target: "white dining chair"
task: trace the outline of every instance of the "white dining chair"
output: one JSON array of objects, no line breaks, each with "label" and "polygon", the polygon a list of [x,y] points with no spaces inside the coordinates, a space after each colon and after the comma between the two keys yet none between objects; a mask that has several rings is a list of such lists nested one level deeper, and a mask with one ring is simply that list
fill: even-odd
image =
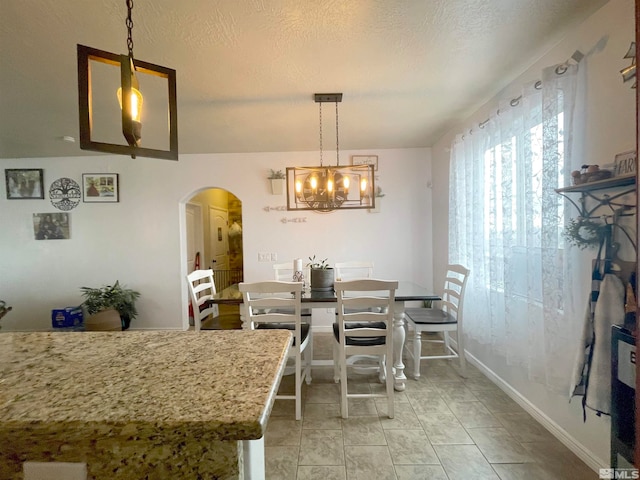
[{"label": "white dining chair", "polygon": [[[278,281],[293,281],[293,275],[294,273],[292,261],[287,263],[279,263],[273,264],[274,279]],[[303,272],[306,284],[310,281],[309,268],[308,266],[303,266]]]},{"label": "white dining chair", "polygon": [[[420,377],[420,366],[422,360],[452,359],[459,358],[460,372],[464,377],[466,365],[464,350],[464,338],[462,330],[463,322],[463,303],[466,285],[469,276],[470,270],[459,264],[450,264],[447,269],[440,308],[405,308],[405,315],[408,329],[410,333],[407,340],[407,352],[413,361],[413,372],[416,379]],[[422,352],[422,342],[443,344],[445,352]],[[450,335],[456,332],[457,351],[451,346]],[[427,337],[423,339],[422,333],[433,333],[441,335],[436,338]]]},{"label": "white dining chair", "polygon": [[242,292],[247,320],[251,329],[287,329],[293,333],[292,345],[288,355],[294,362],[295,384],[295,395],[280,394],[276,395],[275,399],[295,400],[295,410],[296,420],[300,420],[302,416],[302,382],[311,383],[311,364],[313,356],[312,346],[313,342],[310,324],[302,322],[301,307],[302,283],[298,282],[266,281],[250,283],[241,282],[238,289]]},{"label": "white dining chair", "polygon": [[[294,272],[293,267],[293,262],[287,263],[278,263],[273,265],[274,275],[274,279],[277,281],[285,281],[289,282],[293,281],[293,276]],[[310,281],[310,269],[308,266],[304,266],[303,269],[304,281],[307,286]],[[301,313],[302,317],[312,317],[312,309],[308,308],[302,308]]]},{"label": "white dining chair", "polygon": [[[335,342],[333,351],[334,363],[334,380],[340,383],[341,403],[341,413],[343,418],[348,418],[348,398],[387,398],[389,419],[394,417],[393,336],[393,316],[395,293],[399,282],[374,279],[361,279],[349,281],[335,281],[335,288],[337,299],[337,320],[333,326]],[[353,355],[376,355],[379,359],[382,379],[386,386],[386,393],[348,393],[348,358]]]},{"label": "white dining chair", "polygon": [[[373,261],[355,261],[335,262],[334,267],[336,280],[345,281],[366,278],[372,278],[374,265]],[[349,365],[354,367],[354,371],[364,374],[378,372],[379,368],[377,357],[368,355],[355,355],[349,358]]]},{"label": "white dining chair", "polygon": [[334,264],[335,276],[336,280],[343,280],[341,281],[351,280],[359,278],[372,278],[374,265],[372,261],[347,261],[343,262],[337,262]]},{"label": "white dining chair", "polygon": [[216,320],[218,327],[229,325],[233,326],[240,324],[240,317],[239,313],[232,313],[221,315],[219,309],[218,305],[210,302],[216,293],[216,287],[214,279],[214,273],[211,268],[206,270],[195,270],[186,276],[193,313],[195,331],[201,331],[204,320]]}]

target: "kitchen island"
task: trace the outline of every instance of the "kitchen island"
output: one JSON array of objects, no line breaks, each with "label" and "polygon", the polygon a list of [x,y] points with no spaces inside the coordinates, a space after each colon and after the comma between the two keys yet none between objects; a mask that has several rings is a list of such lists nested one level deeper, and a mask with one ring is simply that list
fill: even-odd
[{"label": "kitchen island", "polygon": [[264,478],[264,433],[289,350],[291,334],[284,330],[259,331],[227,330],[221,331],[181,332],[168,331],[0,333],[0,478],[22,478],[23,462],[78,462],[87,464],[88,479],[248,479]]}]

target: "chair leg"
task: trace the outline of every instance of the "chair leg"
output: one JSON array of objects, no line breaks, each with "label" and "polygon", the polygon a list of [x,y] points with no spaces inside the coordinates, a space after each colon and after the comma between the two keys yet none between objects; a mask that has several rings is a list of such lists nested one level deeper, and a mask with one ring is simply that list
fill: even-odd
[{"label": "chair leg", "polygon": [[421,336],[421,332],[416,328],[414,332],[413,346],[414,374],[414,378],[417,379],[420,377],[421,349],[422,349]]},{"label": "chair leg", "polygon": [[334,374],[334,381],[335,383],[339,383],[340,378],[339,357],[339,346],[337,342],[334,342],[333,347],[333,352]]},{"label": "chair leg", "polygon": [[443,331],[442,334],[444,350],[444,355],[450,355],[452,354],[451,350],[450,341],[450,336],[448,331]]},{"label": "chair leg", "polygon": [[386,374],[385,364],[386,365],[385,359],[385,355],[381,355],[378,357],[379,367],[378,366],[379,379],[380,383],[385,383],[387,375]]},{"label": "chair leg", "polygon": [[295,400],[296,420],[300,420],[302,416],[301,413],[301,393],[302,383],[301,372],[302,368],[301,361],[301,355],[299,347],[296,353],[295,378]]},{"label": "chair leg", "polygon": [[347,372],[346,355],[342,354],[340,357],[340,382],[341,404],[341,414],[344,419],[348,418],[348,400],[347,395],[348,391],[347,386]]},{"label": "chair leg", "polygon": [[463,378],[466,378],[466,362],[463,336],[461,331],[457,329],[456,333],[458,350],[459,359],[460,363],[460,373]]},{"label": "chair leg", "polygon": [[387,361],[385,362],[386,372],[386,386],[388,405],[388,418],[394,418],[395,413],[394,398],[394,378],[392,370],[393,366],[391,360],[392,356],[387,355]]},{"label": "chair leg", "polygon": [[307,385],[310,385],[312,380],[311,373],[311,367],[313,359],[313,338],[311,328],[309,334],[308,344],[305,350],[305,377]]}]

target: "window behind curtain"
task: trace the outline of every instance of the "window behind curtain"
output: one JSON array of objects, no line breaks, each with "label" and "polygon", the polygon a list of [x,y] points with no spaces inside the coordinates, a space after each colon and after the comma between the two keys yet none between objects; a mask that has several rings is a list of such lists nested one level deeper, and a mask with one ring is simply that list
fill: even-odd
[{"label": "window behind curtain", "polygon": [[559,76],[554,66],[544,70],[541,89],[533,85],[525,87],[520,98],[500,106],[499,113],[471,132],[457,138],[452,149],[450,171],[449,255],[450,263],[460,263],[471,269],[465,304],[465,334],[474,342],[490,345],[494,354],[506,357],[507,363],[528,369],[529,378],[539,381],[556,390],[567,391],[571,369],[573,350],[566,346],[572,344],[581,315],[574,307],[572,273],[562,234],[565,223],[564,201],[554,190],[565,185],[573,165],[581,160],[571,158],[576,134],[574,127],[575,95],[578,69],[574,64]]}]

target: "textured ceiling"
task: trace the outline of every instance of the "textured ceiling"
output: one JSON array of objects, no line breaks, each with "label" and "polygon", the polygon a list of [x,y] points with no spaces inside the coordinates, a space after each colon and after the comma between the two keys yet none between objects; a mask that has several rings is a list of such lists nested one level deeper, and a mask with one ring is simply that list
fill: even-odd
[{"label": "textured ceiling", "polygon": [[[560,39],[565,27],[579,23],[607,1],[603,0],[135,0],[133,12],[134,57],[177,70],[179,153],[298,151],[318,149],[318,106],[313,100],[313,93],[343,92],[343,100],[339,108],[341,150],[430,146],[446,131],[478,108]],[[76,43],[116,53],[126,53],[125,0],[0,0],[0,158],[87,155],[75,144],[61,141],[63,136],[78,137]],[[324,106],[325,148],[335,149],[335,108]]]}]

